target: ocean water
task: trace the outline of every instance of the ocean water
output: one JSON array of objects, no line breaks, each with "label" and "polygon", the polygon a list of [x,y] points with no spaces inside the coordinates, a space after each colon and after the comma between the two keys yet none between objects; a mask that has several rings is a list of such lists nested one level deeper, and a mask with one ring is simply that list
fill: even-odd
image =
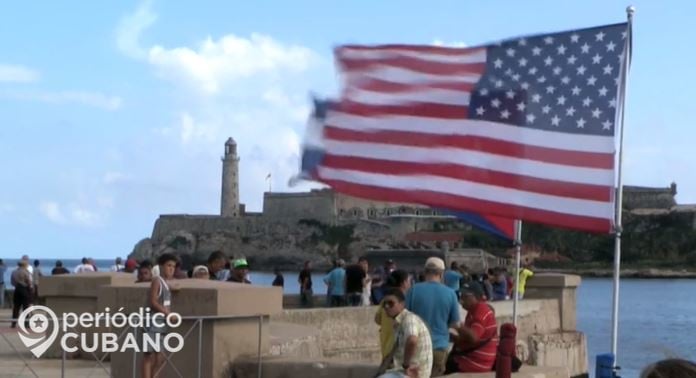
[{"label": "ocean water", "polygon": [[[620,375],[625,378],[638,378],[641,370],[650,363],[669,357],[678,357],[696,360],[696,280],[681,279],[659,280],[633,279],[621,279],[621,299],[618,350],[618,363],[622,367]],[[588,341],[588,357],[590,368],[590,377],[594,375],[594,359],[597,354],[609,352],[611,339],[611,310],[612,280],[605,278],[588,278],[583,280],[578,292],[578,306],[577,311],[578,329],[585,333]],[[286,293],[299,293],[298,272],[284,272]],[[252,271],[250,275],[254,284],[270,286],[275,276],[270,273]],[[314,292],[318,295],[327,291],[322,279],[325,273],[314,273],[313,278]],[[113,260],[94,260],[99,269],[107,271],[113,264]],[[45,274],[49,274],[56,260],[42,260],[41,268]],[[79,264],[79,260],[64,259],[64,266],[70,270]],[[16,260],[4,260],[11,271],[16,265]],[[9,284],[9,271],[5,280]]]}]

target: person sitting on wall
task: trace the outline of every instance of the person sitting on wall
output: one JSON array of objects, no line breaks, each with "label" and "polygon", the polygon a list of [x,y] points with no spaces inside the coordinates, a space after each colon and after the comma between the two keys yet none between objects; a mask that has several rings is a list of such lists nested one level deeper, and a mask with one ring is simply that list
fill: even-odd
[{"label": "person sitting on wall", "polygon": [[137,272],[137,276],[136,283],[149,282],[151,282],[153,277],[152,270],[152,263],[148,260],[144,260],[138,268]]},{"label": "person sitting on wall", "polygon": [[247,278],[249,270],[249,266],[245,258],[235,259],[232,265],[233,269],[230,274],[228,282],[233,282],[247,284],[251,284],[251,281]]},{"label": "person sitting on wall", "polygon": [[193,268],[192,278],[197,279],[204,279],[209,280],[210,275],[207,267],[203,265],[199,265]]},{"label": "person sitting on wall", "polygon": [[68,270],[64,267],[62,262],[61,260],[57,260],[54,267],[51,272],[52,276],[53,275],[70,274],[69,270]]},{"label": "person sitting on wall", "polygon": [[[394,320],[395,328],[395,342],[391,352],[384,358],[379,370],[378,374],[383,373],[379,378],[399,378],[404,377],[427,378],[431,377],[433,361],[433,348],[430,333],[426,324],[419,316],[406,309],[404,292],[398,288],[390,288],[385,290],[382,305],[387,315]],[[393,366],[391,369],[386,366]]]},{"label": "person sitting on wall", "polygon": [[[387,313],[380,302],[374,319],[375,323],[380,326],[380,347],[383,359],[389,354],[393,347],[394,343],[394,321]],[[385,284],[385,288],[398,288],[405,294],[410,288],[412,284],[410,275],[404,270],[395,270],[388,277]]]},{"label": "person sitting on wall", "polygon": [[461,286],[461,303],[467,313],[464,323],[456,329],[457,334],[453,335],[454,347],[447,361],[446,374],[458,372],[490,372],[495,362],[498,343],[497,323],[494,312],[484,298],[483,289],[479,283],[471,282]]},{"label": "person sitting on wall", "polygon": [[[207,261],[207,267],[209,274],[209,280],[220,280],[217,276],[218,272],[223,270],[228,259],[226,255],[221,251],[215,251],[210,254]],[[193,272],[191,272],[191,277]]]}]

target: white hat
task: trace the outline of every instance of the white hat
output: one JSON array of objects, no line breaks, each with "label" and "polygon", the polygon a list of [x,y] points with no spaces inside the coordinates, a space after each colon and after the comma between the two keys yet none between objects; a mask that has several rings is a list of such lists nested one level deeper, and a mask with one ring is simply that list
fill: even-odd
[{"label": "white hat", "polygon": [[426,260],[425,267],[425,269],[432,270],[439,270],[444,271],[445,269],[445,264],[443,260],[437,257],[431,257]]}]

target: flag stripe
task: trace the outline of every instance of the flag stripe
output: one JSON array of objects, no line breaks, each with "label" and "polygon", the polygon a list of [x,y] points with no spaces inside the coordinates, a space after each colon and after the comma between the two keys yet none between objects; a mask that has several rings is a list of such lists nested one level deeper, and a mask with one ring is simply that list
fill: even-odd
[{"label": "flag stripe", "polygon": [[465,194],[470,197],[488,201],[499,202],[503,200],[510,205],[523,206],[532,204],[536,208],[547,211],[557,211],[557,209],[565,209],[574,214],[591,217],[610,218],[611,210],[604,202],[561,197],[529,192],[505,187],[500,187],[455,179],[435,176],[425,173],[418,175],[404,176],[347,170],[341,170],[320,166],[317,171],[320,178],[327,180],[351,182],[358,184],[384,188],[411,191],[438,191],[442,193],[458,196]]},{"label": "flag stripe", "polygon": [[344,101],[336,105],[336,110],[343,112],[365,117],[404,116],[449,119],[466,119],[468,112],[468,107],[451,105],[436,103],[418,102],[414,102],[397,105],[374,105],[348,101]]},{"label": "flag stripe", "polygon": [[344,180],[333,180],[324,178],[322,181],[336,190],[353,196],[381,201],[412,203],[426,203],[432,206],[460,210],[476,211],[481,213],[508,216],[512,218],[523,219],[533,222],[556,225],[569,228],[590,231],[609,230],[611,226],[610,219],[606,216],[596,217],[577,215],[544,210],[501,202],[492,201],[472,196],[455,195],[437,190],[406,190],[354,183]]},{"label": "flag stripe", "polygon": [[441,75],[421,73],[405,69],[385,66],[366,72],[351,72],[349,71],[344,73],[345,85],[350,86],[369,80],[389,78],[389,81],[400,83],[410,84],[422,82],[440,82],[444,80],[448,80],[452,82],[461,83],[477,83],[480,79],[482,75],[473,73],[469,74],[463,74],[452,76]]},{"label": "flag stripe", "polygon": [[479,136],[463,135],[443,135],[420,132],[400,131],[360,131],[343,129],[327,125],[324,130],[324,138],[346,142],[362,142],[419,147],[439,148],[443,147],[484,152],[504,156],[514,157],[531,160],[581,167],[607,169],[613,169],[614,163],[614,158],[613,154],[573,151],[528,145]]},{"label": "flag stripe", "polygon": [[362,59],[341,59],[340,64],[343,69],[348,72],[359,72],[372,71],[387,66],[421,73],[437,75],[482,74],[486,67],[485,61],[481,62],[463,63],[453,63],[429,61],[407,56],[398,56],[396,57],[386,57],[368,60]]},{"label": "flag stripe", "polygon": [[407,45],[391,44],[389,45],[370,46],[358,45],[345,45],[340,47],[335,50],[335,54],[337,58],[359,58],[368,59],[376,57],[378,58],[389,55],[412,56],[417,56],[427,58],[437,58],[456,57],[463,58],[467,57],[475,61],[486,61],[486,47],[470,48],[457,48],[426,45]]},{"label": "flag stripe", "polygon": [[358,89],[351,89],[346,91],[344,97],[349,100],[360,103],[368,103],[374,105],[398,105],[406,103],[424,103],[431,102],[436,98],[438,103],[446,105],[468,106],[470,97],[468,92],[438,89],[428,89],[415,91],[396,93],[383,93]]},{"label": "flag stripe", "polygon": [[416,176],[426,172],[430,175],[434,176],[490,185],[498,187],[509,188],[554,196],[605,202],[611,199],[611,187],[605,186],[580,184],[541,179],[534,177],[498,172],[479,168],[475,168],[452,164],[428,163],[409,163],[345,156],[325,155],[321,165],[325,167],[340,170],[347,170],[398,176]]},{"label": "flag stripe", "polygon": [[350,156],[389,161],[396,161],[410,163],[429,163],[452,164],[468,167],[478,168],[527,176],[533,176],[544,179],[583,184],[613,186],[614,177],[611,170],[580,167],[571,167],[563,165],[529,160],[474,151],[464,151],[455,149],[439,148],[441,149],[358,142],[344,142],[326,139],[324,147],[329,155]]},{"label": "flag stripe", "polygon": [[477,136],[512,142],[523,143],[527,145],[575,151],[613,154],[615,150],[614,139],[608,137],[592,135],[573,135],[543,130],[529,129],[487,121],[458,119],[440,119],[434,118],[426,119],[410,116],[393,116],[377,118],[370,118],[370,112],[361,112],[369,115],[359,114],[360,107],[343,107],[340,112],[329,111],[325,122],[334,127],[351,130],[376,132],[381,130],[390,131],[425,132],[433,134],[457,136]]},{"label": "flag stripe", "polygon": [[402,83],[376,79],[355,83],[353,88],[358,89],[376,92],[387,93],[393,93],[410,92],[428,89],[446,89],[464,92],[469,92],[475,88],[475,84],[467,82],[440,81],[411,83]]}]

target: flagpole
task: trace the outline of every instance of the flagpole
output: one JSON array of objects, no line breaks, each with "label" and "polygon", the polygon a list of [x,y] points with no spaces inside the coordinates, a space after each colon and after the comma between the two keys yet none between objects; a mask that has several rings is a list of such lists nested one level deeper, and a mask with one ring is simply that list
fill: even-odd
[{"label": "flagpole", "polygon": [[521,262],[521,256],[522,236],[521,232],[522,228],[522,221],[518,219],[519,220],[515,220],[515,238],[514,242],[516,249],[516,255],[515,282],[514,286],[513,297],[513,324],[517,327],[518,304],[519,298],[519,282]]},{"label": "flagpole", "polygon": [[617,368],[619,306],[619,289],[621,250],[622,218],[622,204],[623,194],[622,171],[624,128],[625,111],[624,110],[626,100],[628,71],[630,66],[632,43],[632,22],[635,9],[632,5],[626,8],[628,24],[624,53],[623,66],[621,72],[619,94],[622,100],[618,102],[618,115],[620,131],[619,143],[618,160],[617,186],[615,200],[615,251],[614,256],[613,289],[612,324],[611,351],[614,356],[614,368]]}]

